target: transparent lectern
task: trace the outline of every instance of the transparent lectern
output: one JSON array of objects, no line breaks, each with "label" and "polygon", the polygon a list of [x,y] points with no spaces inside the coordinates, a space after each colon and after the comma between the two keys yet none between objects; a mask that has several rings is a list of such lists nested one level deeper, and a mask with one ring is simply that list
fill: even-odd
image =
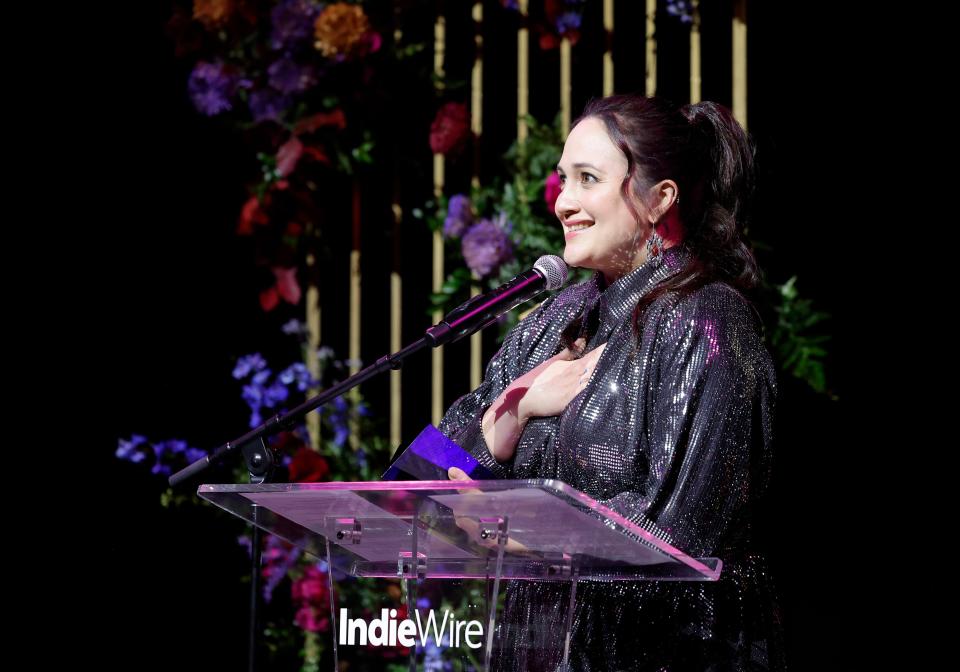
[{"label": "transparent lectern", "polygon": [[[199,496],[264,530],[286,540],[325,562],[329,579],[330,624],[334,670],[344,657],[356,663],[350,669],[369,669],[362,657],[379,657],[389,651],[412,670],[442,655],[460,662],[453,669],[488,670],[498,657],[498,619],[504,616],[503,582],[549,581],[570,583],[566,627],[539,634],[538,641],[548,638],[563,652],[563,670],[570,654],[570,635],[578,581],[716,581],[722,566],[717,558],[694,558],[561,481],[533,480],[355,482],[245,485],[202,485]],[[404,608],[395,609],[351,602],[350,585],[379,579],[399,580]],[[539,627],[533,615],[529,628]]]}]

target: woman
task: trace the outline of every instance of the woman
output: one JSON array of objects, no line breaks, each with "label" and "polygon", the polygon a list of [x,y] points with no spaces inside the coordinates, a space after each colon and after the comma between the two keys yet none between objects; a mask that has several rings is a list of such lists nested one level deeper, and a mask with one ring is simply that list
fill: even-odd
[{"label": "woman", "polygon": [[[567,264],[596,270],[591,280],[551,296],[508,334],[500,351],[490,360],[482,386],[453,403],[439,427],[501,478],[554,478],[574,486],[694,556],[718,556],[726,563],[719,583],[653,582],[580,583],[571,644],[572,670],[778,669],[783,663],[760,559],[749,553],[751,507],[766,481],[776,385],[772,361],[762,342],[759,319],[742,293],[756,284],[759,271],[742,235],[754,184],[752,150],[748,137],[726,109],[709,102],[677,108],[663,99],[613,95],[590,103],[569,134],[557,169],[563,186],[554,210],[565,232]],[[562,628],[570,587],[557,583],[511,582],[498,633],[501,669],[555,670],[563,654],[546,634]],[[464,473],[451,469],[451,478],[464,479]]]}]

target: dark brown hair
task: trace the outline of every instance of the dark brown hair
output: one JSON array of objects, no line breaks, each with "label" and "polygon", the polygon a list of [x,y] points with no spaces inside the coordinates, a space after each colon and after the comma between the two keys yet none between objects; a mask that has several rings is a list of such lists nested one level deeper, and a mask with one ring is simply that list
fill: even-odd
[{"label": "dark brown hair", "polygon": [[[633,194],[645,195],[654,184],[670,178],[678,184],[679,216],[685,231],[682,244],[691,252],[691,263],[642,297],[634,312],[634,325],[638,330],[645,310],[663,295],[672,294],[679,298],[711,282],[723,281],[744,292],[756,286],[760,277],[756,262],[744,236],[755,186],[754,147],[752,140],[726,107],[708,101],[680,107],[662,98],[633,95],[616,95],[590,101],[573,126],[588,118],[596,118],[603,122],[611,140],[627,158],[628,170],[620,188],[626,205],[640,222]],[[579,319],[564,332],[564,341],[570,347],[580,331]]]}]

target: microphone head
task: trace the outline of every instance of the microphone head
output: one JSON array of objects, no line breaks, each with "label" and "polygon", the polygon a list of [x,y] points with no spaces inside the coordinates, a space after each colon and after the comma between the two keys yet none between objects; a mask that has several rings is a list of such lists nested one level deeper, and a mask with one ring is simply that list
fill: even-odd
[{"label": "microphone head", "polygon": [[539,258],[534,265],[534,269],[544,276],[546,281],[545,285],[547,290],[552,290],[560,288],[567,280],[568,272],[568,268],[564,261],[558,255],[544,255]]}]

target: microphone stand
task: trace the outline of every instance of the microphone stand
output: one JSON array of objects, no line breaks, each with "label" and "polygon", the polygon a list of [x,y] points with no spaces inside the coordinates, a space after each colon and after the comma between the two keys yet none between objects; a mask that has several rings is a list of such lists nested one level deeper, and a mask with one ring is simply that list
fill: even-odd
[{"label": "microphone stand", "polygon": [[[209,454],[170,476],[169,485],[174,487],[239,451],[243,456],[252,485],[272,482],[278,457],[265,439],[282,431],[291,429],[311,411],[336,398],[382,372],[401,368],[404,358],[426,347],[436,347],[459,340],[493,323],[497,318],[545,289],[543,276],[531,272],[519,276],[489,293],[473,297],[447,315],[443,321],[426,330],[425,336],[395,353],[383,356],[374,363],[301,404],[285,414],[276,414],[257,427],[234,440],[224,444]],[[262,529],[259,525],[259,506],[254,503],[252,507],[253,525],[248,662],[248,672],[255,672],[257,668],[257,641],[260,600],[262,549]]]}]

